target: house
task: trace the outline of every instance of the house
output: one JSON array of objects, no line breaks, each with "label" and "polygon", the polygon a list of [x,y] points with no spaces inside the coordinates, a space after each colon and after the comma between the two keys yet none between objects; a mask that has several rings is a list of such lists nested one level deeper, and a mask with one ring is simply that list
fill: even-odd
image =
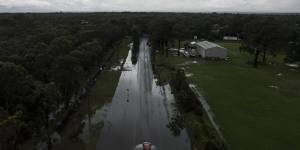
[{"label": "house", "polygon": [[228,50],[225,48],[217,44],[207,41],[202,41],[198,42],[191,42],[189,45],[189,51],[191,56],[199,56],[203,58],[211,58],[226,59],[228,54]]}]

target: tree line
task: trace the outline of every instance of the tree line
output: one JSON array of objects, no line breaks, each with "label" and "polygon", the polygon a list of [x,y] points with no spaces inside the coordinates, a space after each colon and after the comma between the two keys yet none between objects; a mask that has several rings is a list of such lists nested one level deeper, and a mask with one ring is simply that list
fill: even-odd
[{"label": "tree line", "polygon": [[[115,44],[126,36],[128,31],[120,28],[118,20],[109,17],[101,16],[94,16],[89,18],[90,15],[70,14],[0,14],[0,84],[1,88],[0,93],[0,149],[17,149],[28,139],[37,134],[41,134],[48,135],[49,141],[49,122],[53,113],[63,106],[63,109],[68,110],[74,96],[78,95],[82,93],[82,88],[91,77],[99,68],[104,58],[113,48]],[[49,147],[52,145],[48,142]]]},{"label": "tree line", "polygon": [[167,48],[173,41],[178,41],[180,48],[182,41],[198,36],[198,39],[219,40],[224,36],[236,36],[242,39],[242,48],[255,56],[257,62],[260,55],[265,63],[267,54],[275,55],[279,52],[286,53],[286,61],[290,62],[300,60],[300,16],[293,14],[228,14],[206,13],[127,13],[32,13],[0,14],[0,114],[0,149],[16,149],[28,139],[38,132],[46,132],[49,126],[49,120],[52,112],[63,106],[67,109],[71,103],[71,98],[75,95],[80,93],[80,89],[94,72],[98,69],[105,55],[111,51],[115,44],[126,36],[130,36],[134,43],[133,56],[132,60],[135,64],[138,52],[139,38],[143,35],[148,35],[153,50],[159,50],[163,55],[168,56]]},{"label": "tree line", "polygon": [[242,45],[241,50],[246,51],[254,55],[254,59],[253,63],[256,68],[259,61],[260,63],[266,63],[267,55],[275,56],[279,53],[282,53],[286,55],[285,61],[288,62],[300,61],[300,15],[296,14],[219,14],[215,13],[205,14],[170,14],[153,14],[153,18],[149,17],[151,21],[145,23],[148,25],[146,30],[150,37],[153,49],[160,50],[163,55],[168,56],[168,52],[167,49],[171,43],[177,42],[179,48],[184,46],[180,43],[185,40],[191,40],[196,36],[199,40],[204,39],[212,41],[222,40],[224,36],[231,36],[238,37],[241,41]]}]

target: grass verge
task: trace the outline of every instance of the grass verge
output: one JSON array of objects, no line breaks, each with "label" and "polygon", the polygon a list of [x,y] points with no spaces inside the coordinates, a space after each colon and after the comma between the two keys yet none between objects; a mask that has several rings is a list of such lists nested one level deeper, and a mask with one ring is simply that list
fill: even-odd
[{"label": "grass verge", "polygon": [[176,66],[171,64],[177,63],[181,63],[185,61],[185,58],[177,57],[172,57],[166,58],[157,56],[155,61],[153,62],[155,74],[159,80],[159,84],[162,85],[170,83],[172,91],[175,97],[177,107],[180,113],[179,119],[177,119],[181,121],[179,126],[185,127],[187,131],[191,141],[191,145],[193,149],[204,150],[208,150],[212,149],[217,150],[223,150],[227,149],[227,147],[223,140],[220,138],[215,130],[212,126],[203,109],[200,102],[197,99],[195,94],[191,90],[185,76],[185,73]]}]

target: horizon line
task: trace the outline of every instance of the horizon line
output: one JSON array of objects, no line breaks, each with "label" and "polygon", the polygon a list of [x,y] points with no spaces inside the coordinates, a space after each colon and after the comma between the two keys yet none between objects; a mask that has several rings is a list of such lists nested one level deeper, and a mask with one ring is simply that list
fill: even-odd
[{"label": "horizon line", "polygon": [[10,11],[5,11],[1,12],[0,10],[0,14],[5,14],[24,13],[180,13],[195,14],[199,13],[206,14],[214,14],[212,13],[221,14],[300,14],[300,11],[278,11],[279,12],[273,11],[131,11],[121,10],[119,11],[14,11],[16,12]]}]

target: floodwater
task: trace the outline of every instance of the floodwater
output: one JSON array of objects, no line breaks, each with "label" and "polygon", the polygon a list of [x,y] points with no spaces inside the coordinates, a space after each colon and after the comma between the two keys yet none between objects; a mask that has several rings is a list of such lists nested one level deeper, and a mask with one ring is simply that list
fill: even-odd
[{"label": "floodwater", "polygon": [[168,85],[164,86],[159,86],[157,85],[153,75],[150,58],[150,50],[147,44],[147,39],[141,39],[138,61],[134,66],[131,61],[131,50],[129,53],[124,65],[124,69],[121,75],[118,85],[111,103],[105,106],[106,111],[102,112],[104,126],[101,130],[99,139],[96,146],[96,150],[132,150],[137,145],[145,141],[150,142],[156,146],[158,150],[191,150],[190,141],[185,129],[177,128],[178,129],[169,128],[177,113],[174,104],[174,98]]}]

